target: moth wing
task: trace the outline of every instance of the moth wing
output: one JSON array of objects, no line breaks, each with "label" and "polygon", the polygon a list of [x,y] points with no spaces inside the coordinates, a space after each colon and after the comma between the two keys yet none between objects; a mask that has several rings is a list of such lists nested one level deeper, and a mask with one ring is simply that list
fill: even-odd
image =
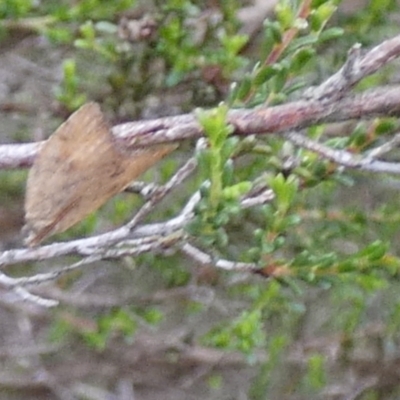
[{"label": "moth wing", "polygon": [[[27,228],[31,233],[29,240],[33,245],[53,233],[60,232],[71,226],[92,211],[85,209],[85,204],[82,200],[86,195],[93,197],[102,175],[101,167],[105,164],[110,166],[114,155],[110,143],[110,135],[109,128],[97,104],[90,103],[83,106],[58,128],[42,147],[29,173],[28,178],[25,205],[25,216]],[[100,192],[97,198],[101,198]]]},{"label": "moth wing", "polygon": [[109,127],[98,105],[94,103],[88,103],[82,107],[58,128],[42,147],[28,175],[25,209],[26,228],[30,233],[27,241],[29,245],[36,245],[45,238],[55,233],[62,232],[78,222],[97,209],[113,196],[123,190],[133,180],[171,151],[177,147],[173,145],[161,145],[135,150],[131,153],[119,150],[115,143]]}]

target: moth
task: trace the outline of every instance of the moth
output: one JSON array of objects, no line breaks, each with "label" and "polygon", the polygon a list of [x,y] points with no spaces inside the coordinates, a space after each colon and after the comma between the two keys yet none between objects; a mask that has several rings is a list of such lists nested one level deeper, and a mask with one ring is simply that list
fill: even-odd
[{"label": "moth", "polygon": [[139,148],[129,152],[118,145],[98,104],[94,103],[87,103],[69,117],[50,137],[41,148],[28,175],[25,203],[25,225],[24,230],[28,235],[26,242],[30,247],[35,246],[48,237],[66,230],[100,207],[112,197],[123,190],[140,175],[177,147],[173,144],[165,144]]}]

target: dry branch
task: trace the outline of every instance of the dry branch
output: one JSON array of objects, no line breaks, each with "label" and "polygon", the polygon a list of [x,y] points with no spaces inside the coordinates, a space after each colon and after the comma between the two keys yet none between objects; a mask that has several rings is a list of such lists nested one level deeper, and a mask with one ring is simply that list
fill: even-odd
[{"label": "dry branch", "polygon": [[[297,101],[273,107],[262,107],[252,110],[232,110],[227,118],[234,128],[234,134],[243,136],[254,134],[280,133],[290,130],[304,128],[318,123],[335,122],[364,118],[368,119],[380,116],[400,116],[400,87],[382,87],[357,95],[348,94],[348,90],[363,78],[374,73],[394,59],[400,56],[400,35],[380,44],[363,55],[358,45],[353,47],[345,64],[339,71],[319,86],[306,91],[304,100]],[[187,139],[198,139],[203,135],[202,130],[193,113],[179,116],[169,117],[146,121],[131,122],[114,126],[113,133],[118,141],[127,148],[144,146]],[[32,164],[35,154],[40,150],[40,143],[0,145],[0,169],[6,169],[28,167]]]},{"label": "dry branch", "polygon": [[[334,100],[328,103],[316,100],[302,100],[272,107],[261,107],[254,110],[233,110],[228,115],[228,121],[234,128],[234,134],[241,136],[257,134],[264,134],[283,133],[289,130],[302,129],[316,124],[345,121],[355,119],[371,119],[377,117],[400,117],[400,87],[396,86],[381,87],[356,95],[349,95],[344,98]],[[131,148],[162,143],[180,141],[186,139],[196,139],[202,137],[203,133],[201,128],[194,115],[187,114],[181,116],[169,117],[148,121],[132,122],[114,126],[113,133],[118,141],[127,148]],[[28,144],[9,144],[0,146],[0,169],[11,169],[27,167],[33,164],[34,157],[40,149],[41,143],[32,143]]]},{"label": "dry branch", "polygon": [[[342,68],[318,87],[308,89],[301,99],[278,106],[231,110],[227,116],[235,135],[243,136],[259,134],[283,134],[298,146],[317,152],[321,156],[346,167],[364,169],[370,171],[400,173],[400,166],[394,163],[385,163],[376,159],[397,145],[398,138],[360,157],[341,150],[334,150],[297,133],[302,129],[316,124],[379,117],[400,116],[400,86],[381,87],[358,94],[352,94],[348,91],[365,77],[375,72],[400,55],[400,35],[382,43],[363,55],[358,44],[350,50],[348,59]],[[187,234],[183,231],[194,215],[194,208],[200,199],[199,193],[195,193],[188,201],[182,212],[168,221],[140,226],[140,222],[154,207],[161,200],[191,174],[197,165],[195,159],[190,159],[164,187],[152,189],[143,208],[126,225],[105,234],[63,243],[55,243],[31,249],[15,249],[0,253],[0,265],[3,269],[7,266],[21,262],[36,261],[67,255],[78,255],[82,257],[81,261],[48,274],[42,274],[22,279],[10,278],[2,273],[0,283],[3,288],[12,290],[22,298],[42,305],[46,302],[28,293],[26,287],[55,279],[63,273],[100,259],[136,255],[146,252],[162,252],[172,247],[179,248],[198,262],[204,260],[222,268],[235,270],[254,269],[254,265],[237,263],[226,260],[213,260],[210,256],[187,244]],[[122,124],[113,127],[112,132],[119,144],[127,149],[161,143],[202,138],[203,131],[194,114],[177,116]],[[42,143],[0,145],[0,169],[6,169],[30,167]],[[266,187],[256,195],[247,194],[241,201],[242,207],[250,207],[270,201],[274,194]]]}]

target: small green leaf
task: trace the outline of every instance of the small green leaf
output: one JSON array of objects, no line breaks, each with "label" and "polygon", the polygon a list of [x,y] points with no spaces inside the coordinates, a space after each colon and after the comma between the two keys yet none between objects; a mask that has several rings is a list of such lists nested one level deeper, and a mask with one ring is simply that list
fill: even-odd
[{"label": "small green leaf", "polygon": [[76,48],[83,49],[90,49],[92,48],[92,44],[90,43],[85,39],[77,39],[74,41],[74,45]]},{"label": "small green leaf", "polygon": [[365,256],[367,257],[369,261],[377,261],[384,257],[388,249],[388,245],[378,240],[370,244],[359,253],[361,256]]},{"label": "small green leaf", "polygon": [[96,34],[93,22],[92,21],[88,21],[81,25],[80,28],[80,32],[84,39],[88,40],[86,41],[92,42],[95,40]]},{"label": "small green leaf", "polygon": [[286,212],[289,208],[294,199],[297,192],[298,186],[298,181],[296,177],[290,175],[286,180],[282,174],[278,174],[277,176],[268,180],[268,184],[270,185],[276,196],[275,201],[279,210]]},{"label": "small green leaf", "polygon": [[251,77],[245,76],[241,82],[237,91],[237,99],[242,101],[246,99],[250,92],[252,87],[252,82],[250,78]]},{"label": "small green leaf", "polygon": [[300,49],[293,55],[291,67],[291,73],[298,73],[307,63],[309,61],[315,56],[316,52],[317,51],[313,48],[309,47],[305,47]]},{"label": "small green leaf", "polygon": [[290,2],[285,2],[281,1],[276,4],[275,10],[276,16],[281,25],[284,30],[289,29],[293,24],[295,19],[295,15],[289,3]]},{"label": "small green leaf", "polygon": [[260,68],[256,74],[253,81],[253,84],[257,86],[261,85],[269,80],[273,77],[278,73],[280,69],[275,65],[270,66],[268,65]]},{"label": "small green leaf", "polygon": [[223,196],[226,200],[237,199],[246,193],[250,190],[252,186],[252,182],[243,181],[235,185],[229,186],[224,188],[223,192]]},{"label": "small green leaf", "polygon": [[277,21],[271,21],[267,20],[264,24],[266,31],[266,33],[269,33],[271,38],[272,38],[273,42],[277,43],[281,43],[282,42],[283,30],[281,24]]},{"label": "small green leaf", "polygon": [[228,159],[224,165],[223,167],[222,176],[222,183],[224,187],[231,185],[234,179],[234,165],[232,159]]},{"label": "small green leaf", "polygon": [[381,135],[391,133],[398,129],[398,122],[396,119],[392,118],[383,118],[376,121],[378,122],[375,129],[376,134]]},{"label": "small green leaf", "polygon": [[325,366],[325,358],[323,354],[314,354],[309,357],[307,364],[308,364],[307,381],[309,385],[312,389],[320,389],[324,387],[326,383]]},{"label": "small green leaf", "polygon": [[344,32],[345,31],[341,28],[335,27],[326,30],[322,32],[318,39],[318,42],[321,43],[332,40],[337,39],[343,36]]}]

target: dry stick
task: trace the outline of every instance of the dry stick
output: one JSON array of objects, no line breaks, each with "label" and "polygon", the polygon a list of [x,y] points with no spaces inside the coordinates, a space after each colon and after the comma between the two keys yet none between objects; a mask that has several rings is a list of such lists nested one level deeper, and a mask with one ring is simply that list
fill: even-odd
[{"label": "dry stick", "polygon": [[131,251],[139,251],[142,246],[146,247],[149,241],[153,242],[160,238],[162,242],[169,235],[173,235],[187,225],[193,217],[193,210],[200,199],[199,192],[196,192],[188,201],[179,215],[165,222],[155,223],[139,226],[132,230],[129,226],[125,225],[116,229],[113,231],[83,239],[79,239],[32,248],[12,249],[0,253],[0,268],[19,263],[49,259],[66,255],[77,255],[90,256],[98,252],[109,245],[129,238],[133,239],[137,238],[136,248]]},{"label": "dry stick", "polygon": [[356,44],[349,50],[347,60],[341,69],[316,88],[311,88],[306,91],[305,96],[315,100],[327,98],[337,98],[341,96],[362,79],[376,72],[383,66],[398,57],[400,53],[400,35],[383,42],[366,53],[362,56],[360,44]]},{"label": "dry stick", "polygon": [[[234,134],[242,136],[257,134],[263,134],[282,133],[289,130],[305,128],[309,126],[321,123],[346,121],[351,119],[370,118],[382,116],[400,116],[400,86],[380,87],[357,95],[344,97],[328,103],[314,100],[302,100],[278,106],[266,108],[262,107],[254,110],[234,110],[229,113],[228,122],[234,126]],[[174,116],[151,121],[133,122],[115,126],[113,132],[119,142],[127,148],[131,148],[187,139],[193,139],[201,137],[203,133],[201,127],[193,115]],[[39,143],[30,144],[0,145],[0,169],[10,169],[31,166],[35,155],[40,147]]]},{"label": "dry stick", "polygon": [[[157,248],[165,248],[168,242],[172,246],[182,235],[179,228],[176,232],[167,231],[164,236],[160,230],[155,237],[147,237],[136,239],[136,243],[130,242],[126,244],[129,248],[124,250],[118,249],[109,249],[105,250],[105,247],[109,247],[117,243],[121,245],[123,241],[149,213],[153,210],[155,206],[173,190],[178,186],[193,173],[197,166],[197,159],[191,158],[175,173],[165,185],[160,186],[154,190],[151,196],[130,221],[124,225],[124,231],[123,236],[119,235],[107,237],[107,233],[104,240],[97,243],[98,250],[92,245],[88,254],[92,255],[98,252],[103,255],[103,259],[107,257],[112,258],[121,257],[124,252],[131,255],[138,255],[146,251],[157,250]],[[150,239],[153,243],[141,243]]]},{"label": "dry stick", "polygon": [[47,308],[56,306],[60,303],[56,300],[43,298],[43,297],[33,294],[25,288],[27,286],[38,285],[45,282],[54,281],[62,275],[73,270],[81,267],[86,264],[90,264],[102,258],[98,256],[90,256],[92,257],[87,257],[73,264],[48,273],[43,273],[37,274],[31,277],[12,278],[0,272],[0,286],[12,290],[19,299],[25,301]]},{"label": "dry stick", "polygon": [[[339,71],[319,86],[308,90],[306,94],[306,99],[278,106],[261,108],[253,110],[236,110],[229,113],[228,119],[235,129],[234,133],[238,135],[244,135],[266,133],[281,133],[288,130],[303,128],[317,123],[339,121],[363,117],[384,116],[400,116],[400,92],[398,88],[378,88],[353,97],[348,97],[339,102],[338,98],[363,78],[374,73],[389,62],[400,56],[400,35],[383,42],[363,55],[357,44],[350,50],[348,60]],[[127,148],[181,140],[188,138],[198,138],[202,136],[202,130],[193,114],[162,118],[149,121],[132,122],[118,125],[113,128],[113,133],[118,141]],[[27,167],[32,165],[35,156],[40,149],[41,143],[29,143],[31,144],[0,145],[0,169],[9,169]],[[333,100],[328,104],[320,99],[328,99]]]},{"label": "dry stick", "polygon": [[87,257],[73,264],[48,273],[40,273],[35,275],[31,277],[11,278],[0,272],[0,285],[5,288],[12,288],[29,286],[36,285],[46,282],[55,280],[65,273],[69,272],[82,266],[83,265],[90,264],[101,259],[99,256],[90,256],[92,257]]},{"label": "dry stick", "polygon": [[[381,43],[363,56],[357,51],[353,51],[352,59],[332,78],[321,85],[311,98],[273,107],[263,107],[253,110],[239,110],[231,111],[228,116],[229,122],[233,125],[235,134],[242,135],[283,132],[293,129],[299,129],[318,123],[357,119],[362,117],[389,116],[400,116],[400,89],[396,87],[375,89],[356,96],[349,96],[338,100],[338,96],[334,96],[335,91],[342,93],[343,88],[349,88],[362,78],[374,72],[393,59],[400,55],[400,35]],[[118,239],[126,239],[130,233],[134,237],[157,235],[160,231],[170,233],[182,228],[191,218],[192,206],[187,205],[182,214],[164,223],[154,224],[138,227],[131,233],[129,227],[124,226],[109,233],[90,238],[45,246],[34,249],[21,249],[6,251],[0,254],[0,267],[21,262],[46,259],[68,254],[90,255],[93,249],[103,246]],[[187,138],[198,138],[202,136],[202,130],[193,114],[164,118],[151,121],[135,122],[120,125],[113,127],[113,133],[118,141],[127,148],[181,140]],[[31,144],[7,145],[0,146],[0,168],[7,169],[30,166],[41,145],[39,142]],[[317,100],[324,97],[332,99],[330,102]]]},{"label": "dry stick", "polygon": [[113,231],[83,239],[72,240],[67,242],[55,243],[34,248],[12,249],[0,253],[0,268],[22,262],[37,261],[59,257],[65,255],[79,255],[90,256],[98,252],[103,248],[125,239],[130,238],[137,238],[136,247],[131,249],[132,252],[143,252],[142,248],[149,249],[154,249],[154,244],[159,237],[161,242],[165,241],[167,236],[173,234],[183,228],[191,220],[192,216],[193,208],[199,200],[198,196],[194,195],[189,201],[184,210],[180,215],[165,222],[155,223],[137,227],[132,231],[128,224],[118,228]]},{"label": "dry stick", "polygon": [[339,150],[333,149],[321,143],[315,141],[302,134],[295,132],[290,132],[284,135],[289,140],[297,146],[310,150],[319,154],[324,158],[333,161],[338,164],[345,167],[378,173],[387,173],[400,174],[400,163],[394,163],[376,160],[375,157],[389,151],[399,144],[400,140],[398,134],[395,139],[378,148],[376,152],[373,151],[365,156],[354,154],[345,150]]},{"label": "dry stick", "polygon": [[256,270],[259,266],[254,263],[250,263],[238,262],[222,259],[217,259],[206,253],[189,243],[185,243],[180,247],[182,252],[197,262],[202,265],[212,265],[217,268],[230,271],[251,272]]},{"label": "dry stick", "polygon": [[134,217],[127,225],[131,230],[153,210],[154,206],[158,203],[164,198],[175,188],[179,185],[187,178],[193,173],[197,166],[197,161],[195,158],[191,158],[180,168],[168,182],[167,184],[158,187],[153,193],[151,197],[141,208]]},{"label": "dry stick", "polygon": [[398,147],[399,147],[400,143],[400,133],[396,133],[392,139],[373,149],[368,153],[368,158],[372,159],[376,159],[383,156],[384,155]]},{"label": "dry stick", "polygon": [[16,144],[8,144],[0,145],[0,169],[14,169],[25,168],[30,167],[33,163],[35,157],[38,153],[41,147],[44,142],[40,142],[38,143]]},{"label": "dry stick", "polygon": [[[168,301],[179,299],[199,299],[208,289],[197,285],[193,285],[157,290],[153,292],[145,294],[138,294],[132,293],[132,290],[125,290],[124,292],[113,295],[109,295],[90,293],[78,293],[59,288],[56,286],[45,285],[47,286],[32,289],[35,295],[43,296],[63,303],[63,304],[81,308],[93,309],[93,307],[100,308],[109,308],[119,306],[135,304],[136,306],[140,306],[162,304]],[[0,346],[0,361],[2,357],[2,350]]]},{"label": "dry stick", "polygon": [[[0,267],[4,268],[14,264],[32,261],[39,261],[67,255],[75,255],[88,256],[82,262],[87,263],[94,256],[96,260],[106,257],[113,257],[125,255],[137,255],[152,250],[163,249],[168,244],[174,244],[183,238],[182,230],[194,217],[193,209],[200,200],[200,194],[196,191],[191,197],[183,208],[180,214],[168,221],[139,226],[131,230],[127,224],[110,232],[87,238],[72,240],[67,242],[55,243],[35,248],[12,249],[0,253]],[[243,198],[240,203],[242,208],[248,208],[268,202],[274,198],[274,193],[266,186],[258,193],[254,194],[250,193]],[[122,245],[129,244],[129,249],[107,248],[117,242]],[[67,272],[70,267],[60,268],[61,273]]]},{"label": "dry stick", "polygon": [[12,290],[17,297],[20,301],[28,302],[32,304],[39,305],[37,306],[48,308],[57,306],[59,303],[57,300],[49,299],[44,298],[33,294],[24,288],[22,287],[18,286],[12,289]]}]

